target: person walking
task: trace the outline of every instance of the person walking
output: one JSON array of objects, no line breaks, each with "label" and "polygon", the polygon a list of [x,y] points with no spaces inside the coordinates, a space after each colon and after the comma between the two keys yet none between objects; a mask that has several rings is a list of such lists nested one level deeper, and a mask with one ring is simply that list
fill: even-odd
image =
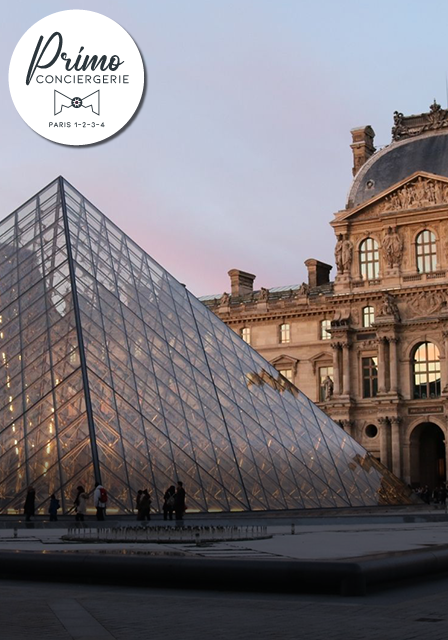
[{"label": "person walking", "polygon": [[163,518],[165,521],[169,518],[171,521],[173,519],[173,515],[175,504],[175,496],[176,490],[174,485],[171,485],[167,490],[164,495],[163,512]]},{"label": "person walking", "polygon": [[143,490],[138,490],[136,498],[136,504],[137,516],[137,520],[140,520],[140,504],[143,492]]},{"label": "person walking", "polygon": [[105,519],[106,509],[108,497],[106,489],[98,482],[95,484],[95,488],[93,497],[94,501],[94,505],[97,511],[96,516],[98,521],[104,521]]},{"label": "person walking", "polygon": [[77,487],[77,493],[76,497],[74,501],[75,509],[76,512],[75,521],[83,522],[86,511],[87,506],[86,502],[88,498],[88,494],[85,491],[84,487],[81,485]]},{"label": "person walking", "polygon": [[56,498],[55,494],[50,495],[49,513],[50,517],[50,521],[57,521],[57,511],[58,511],[60,507],[60,503],[58,499]]},{"label": "person walking", "polygon": [[175,501],[174,507],[176,522],[177,525],[182,525],[183,515],[186,508],[185,503],[185,497],[186,493],[183,487],[183,483],[180,481],[178,481],[177,484],[175,496]]},{"label": "person walking", "polygon": [[146,488],[142,493],[139,504],[139,508],[137,520],[150,520],[150,509],[151,501],[150,494]]},{"label": "person walking", "polygon": [[29,486],[27,490],[27,493],[24,505],[24,514],[26,518],[26,522],[30,522],[31,518],[35,515],[35,491],[33,487]]}]

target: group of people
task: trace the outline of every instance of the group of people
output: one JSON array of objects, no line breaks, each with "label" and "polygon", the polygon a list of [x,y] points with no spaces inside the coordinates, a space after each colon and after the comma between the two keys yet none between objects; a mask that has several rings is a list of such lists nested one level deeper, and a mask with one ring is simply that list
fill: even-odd
[{"label": "group of people", "polygon": [[444,506],[446,505],[447,495],[447,489],[445,485],[442,485],[431,490],[427,485],[423,486],[420,486],[415,489],[415,493],[425,502],[428,504],[438,504]]},{"label": "group of people", "polygon": [[[164,520],[173,520],[173,513],[177,522],[182,520],[186,508],[185,499],[185,490],[182,482],[178,481],[177,486],[171,485],[164,494],[163,515]],[[96,518],[100,521],[105,520],[108,498],[107,491],[100,483],[96,483],[93,493],[93,500],[96,511]],[[87,502],[91,495],[80,484],[76,490],[76,495],[72,509],[75,513],[75,520],[83,523],[87,510]],[[138,491],[136,500],[137,520],[150,520],[151,506],[152,501],[148,489]],[[24,515],[28,523],[35,514],[36,493],[34,487],[28,486],[24,507]],[[57,521],[57,513],[60,508],[60,502],[53,493],[50,497],[49,510],[50,521]]]}]

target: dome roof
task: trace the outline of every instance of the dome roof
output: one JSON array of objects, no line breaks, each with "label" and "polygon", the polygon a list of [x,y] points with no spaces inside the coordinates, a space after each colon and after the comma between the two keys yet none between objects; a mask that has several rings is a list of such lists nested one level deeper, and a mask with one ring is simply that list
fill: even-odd
[{"label": "dome roof", "polygon": [[448,129],[429,131],[412,138],[398,141],[375,153],[362,167],[355,177],[349,193],[347,205],[348,208],[356,207],[374,197],[414,173],[420,171],[448,177]]}]

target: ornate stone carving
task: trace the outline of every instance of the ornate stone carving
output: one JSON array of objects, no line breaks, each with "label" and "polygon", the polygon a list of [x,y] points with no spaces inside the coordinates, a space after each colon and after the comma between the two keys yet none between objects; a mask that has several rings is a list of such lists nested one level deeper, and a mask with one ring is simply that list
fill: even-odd
[{"label": "ornate stone carving", "polygon": [[344,239],[343,234],[339,234],[337,243],[335,249],[335,260],[339,274],[348,274],[350,273],[353,255],[353,246],[351,242],[346,235]]},{"label": "ornate stone carving", "polygon": [[382,244],[384,258],[388,266],[391,268],[400,266],[402,258],[403,248],[403,242],[395,228],[389,227],[383,239]]},{"label": "ornate stone carving", "polygon": [[224,292],[221,297],[219,302],[219,306],[222,307],[229,306],[230,302],[230,295],[226,292]]},{"label": "ornate stone carving", "polygon": [[445,306],[447,301],[445,293],[441,291],[429,292],[420,291],[412,296],[408,300],[405,311],[407,317],[418,317],[429,316],[438,313]]},{"label": "ornate stone carving", "polygon": [[374,216],[390,212],[415,209],[448,203],[448,183],[438,180],[426,178],[419,176],[412,181],[395,190],[378,202],[368,207],[368,212],[369,216]]},{"label": "ornate stone carving", "polygon": [[440,105],[434,100],[433,104],[429,106],[429,112],[414,116],[409,116],[405,117],[402,112],[394,111],[394,125],[392,128],[392,140],[396,141],[415,136],[427,131],[440,129],[448,126],[448,110],[442,109]]},{"label": "ornate stone carving", "polygon": [[327,376],[323,382],[324,401],[330,401],[333,395],[334,386],[333,382],[329,376]]},{"label": "ornate stone carving", "polygon": [[398,307],[394,298],[391,294],[385,292],[378,316],[380,317],[389,316],[393,317],[396,321],[400,321],[400,316],[399,312]]},{"label": "ornate stone carving", "polygon": [[296,297],[303,296],[307,296],[309,293],[309,286],[307,283],[303,282],[299,287],[296,293]]},{"label": "ornate stone carving", "polygon": [[258,300],[259,299],[261,301],[267,301],[269,297],[269,289],[262,287],[261,287]]}]

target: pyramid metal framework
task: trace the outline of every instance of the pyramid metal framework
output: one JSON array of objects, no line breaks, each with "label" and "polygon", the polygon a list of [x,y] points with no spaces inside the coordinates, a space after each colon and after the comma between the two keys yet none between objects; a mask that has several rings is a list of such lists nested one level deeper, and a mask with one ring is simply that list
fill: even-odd
[{"label": "pyramid metal framework", "polygon": [[81,483],[89,490],[100,479],[109,492],[111,512],[132,512],[138,488],[150,488],[153,510],[160,510],[164,490],[180,478],[186,487],[189,510],[215,512],[299,509],[411,503],[410,491],[287,380],[61,177],[0,223],[0,513],[14,513],[22,508],[27,485],[34,485],[39,512],[46,513],[50,494],[57,493],[65,512],[72,508],[76,487]]}]

